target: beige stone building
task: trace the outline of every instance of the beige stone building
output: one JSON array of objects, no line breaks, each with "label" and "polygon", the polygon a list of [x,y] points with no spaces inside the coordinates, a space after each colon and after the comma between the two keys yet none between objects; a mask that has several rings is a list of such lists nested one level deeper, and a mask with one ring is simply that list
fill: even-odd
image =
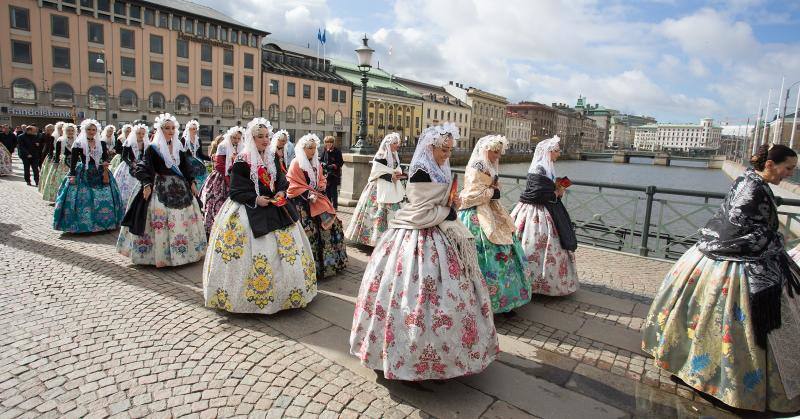
[{"label": "beige stone building", "polygon": [[509,102],[505,97],[484,91],[474,87],[465,88],[463,84],[450,82],[449,84],[444,86],[447,92],[459,99],[467,103],[472,109],[472,117],[469,140],[469,144],[465,144],[467,148],[471,149],[479,138],[489,134],[505,134],[505,126],[506,106]]},{"label": "beige stone building", "polygon": [[533,146],[531,139],[531,120],[519,114],[512,112],[507,112],[506,114],[505,135],[509,143],[509,149],[517,151],[531,151]]},{"label": "beige stone building", "polygon": [[181,123],[195,117],[201,124],[201,133],[207,135],[252,117],[260,112],[261,60],[261,41],[268,33],[245,25],[213,9],[183,0],[137,1],[100,0],[7,0],[0,9],[0,50],[5,51],[0,57],[0,121],[15,124],[23,122],[47,123],[55,120],[90,117],[116,124],[138,120],[152,122],[157,113],[168,112],[175,114]]},{"label": "beige stone building", "polygon": [[531,140],[533,147],[540,141],[552,137],[556,132],[556,110],[549,106],[536,102],[524,101],[517,104],[508,104],[507,110],[523,116],[531,121]]},{"label": "beige stone building", "polygon": [[465,148],[469,142],[471,122],[471,108],[467,103],[448,93],[443,87],[404,78],[395,78],[396,81],[416,92],[422,96],[423,100],[422,119],[424,128],[448,122],[454,123],[459,129],[461,137],[457,145],[458,147]]},{"label": "beige stone building", "polygon": [[314,52],[309,49],[284,43],[271,42],[263,46],[263,102],[266,116],[276,129],[286,129],[293,140],[312,131],[322,138],[328,135],[334,136],[339,147],[350,147],[351,127],[351,106],[352,84],[337,74],[329,60],[317,59]]}]

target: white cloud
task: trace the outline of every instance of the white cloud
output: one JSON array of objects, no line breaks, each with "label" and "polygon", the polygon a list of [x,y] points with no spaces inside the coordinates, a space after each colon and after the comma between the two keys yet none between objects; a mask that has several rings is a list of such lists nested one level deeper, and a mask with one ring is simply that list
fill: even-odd
[{"label": "white cloud", "polygon": [[700,59],[696,58],[692,58],[688,63],[688,67],[690,71],[694,76],[699,77],[704,77],[708,75],[709,71]]},{"label": "white cloud", "polygon": [[737,60],[751,58],[757,51],[758,44],[748,23],[741,21],[734,21],[724,14],[711,9],[703,9],[695,13],[678,19],[668,19],[661,23],[657,30],[661,34],[677,43],[685,52],[694,57],[711,58],[723,63],[729,63]]}]

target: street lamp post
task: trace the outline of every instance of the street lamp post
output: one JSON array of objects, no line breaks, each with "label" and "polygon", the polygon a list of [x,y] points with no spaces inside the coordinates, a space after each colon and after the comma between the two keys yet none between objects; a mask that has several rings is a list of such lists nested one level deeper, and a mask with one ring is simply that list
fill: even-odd
[{"label": "street lamp post", "polygon": [[109,74],[107,63],[105,60],[105,53],[103,53],[103,56],[98,58],[96,61],[98,64],[102,64],[104,68],[105,82],[105,121],[106,125],[110,124],[110,102],[109,87],[108,72]]},{"label": "street lamp post", "polygon": [[361,80],[362,84],[361,101],[361,113],[359,121],[359,130],[356,143],[350,150],[356,154],[368,154],[370,147],[365,143],[367,135],[367,94],[368,74],[372,68],[371,64],[371,60],[374,50],[368,46],[368,39],[365,33],[363,40],[363,45],[359,47],[355,50],[358,60],[358,66],[362,76]]}]

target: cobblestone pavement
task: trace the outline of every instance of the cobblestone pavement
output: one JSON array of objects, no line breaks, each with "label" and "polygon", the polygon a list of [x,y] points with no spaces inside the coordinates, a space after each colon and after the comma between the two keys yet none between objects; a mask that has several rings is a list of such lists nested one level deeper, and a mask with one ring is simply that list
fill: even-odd
[{"label": "cobblestone pavement", "polygon": [[690,392],[677,387],[638,350],[642,316],[670,263],[583,247],[577,253],[583,289],[569,298],[537,298],[512,319],[496,318],[503,353],[482,374],[441,382],[406,383],[385,381],[348,354],[348,339],[353,305],[369,249],[349,247],[350,261],[345,273],[320,284],[321,293],[307,308],[265,316],[225,314],[202,307],[201,264],[169,269],[133,266],[113,251],[116,234],[68,235],[51,230],[52,209],[18,175],[0,178],[0,285],[0,395],[0,418],[11,417],[358,417],[535,417],[726,416]]}]

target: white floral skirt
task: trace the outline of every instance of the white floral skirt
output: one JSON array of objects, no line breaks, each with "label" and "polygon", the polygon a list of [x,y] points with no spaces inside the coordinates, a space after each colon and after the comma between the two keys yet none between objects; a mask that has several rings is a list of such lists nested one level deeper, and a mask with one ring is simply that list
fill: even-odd
[{"label": "white floral skirt", "polygon": [[12,164],[11,154],[7,148],[2,144],[0,144],[0,176],[8,175],[13,173]]},{"label": "white floral skirt", "polygon": [[133,191],[137,189],[139,182],[135,177],[130,174],[130,166],[123,161],[113,170],[113,175],[119,188],[122,201],[127,205],[131,196],[134,196]]},{"label": "white floral skirt", "polygon": [[203,287],[206,306],[231,312],[270,314],[286,309],[305,307],[317,294],[316,268],[310,243],[299,222],[257,238],[253,236],[245,209],[242,205],[228,199],[218,213],[211,233],[203,271]]},{"label": "white floral skirt", "polygon": [[511,213],[516,229],[517,236],[520,240],[527,261],[532,283],[532,293],[553,296],[564,296],[576,292],[579,285],[574,253],[563,249],[560,243],[559,236],[549,211],[542,205],[525,204],[520,202],[516,204]]},{"label": "white floral skirt", "polygon": [[[121,227],[116,247],[117,252],[129,258],[133,264],[154,265],[158,267],[183,265],[199,261],[205,254],[207,241],[203,224],[203,217],[197,202],[193,198],[191,206],[180,209],[167,208],[153,193],[149,200],[147,211],[147,221],[144,234],[140,236],[131,233],[128,227]],[[138,185],[131,195],[138,195]]]},{"label": "white floral skirt", "polygon": [[383,370],[386,379],[414,380],[445,379],[478,373],[494,360],[499,349],[488,290],[482,277],[466,277],[463,265],[454,248],[438,226],[421,230],[389,229],[379,241],[365,270],[356,304],[350,339],[350,350],[366,367]]}]

